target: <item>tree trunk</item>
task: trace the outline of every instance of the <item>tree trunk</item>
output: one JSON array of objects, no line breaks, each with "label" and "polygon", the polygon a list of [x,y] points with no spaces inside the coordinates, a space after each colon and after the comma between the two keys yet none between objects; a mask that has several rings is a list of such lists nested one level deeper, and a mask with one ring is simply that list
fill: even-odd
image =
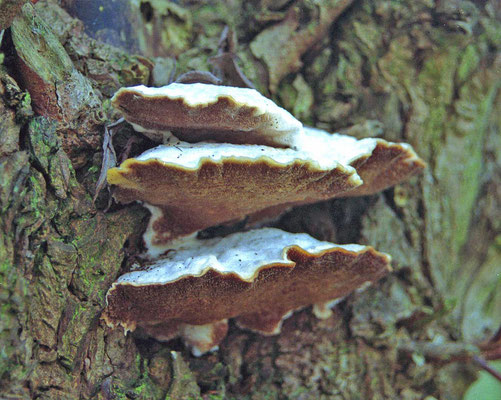
[{"label": "tree trunk", "polygon": [[[413,1],[381,0],[170,2],[155,1],[95,3],[74,0],[61,2],[41,1],[24,6],[2,38],[3,65],[0,69],[0,298],[0,398],[78,399],[189,399],[194,398],[311,399],[460,399],[478,373],[472,357],[484,356],[476,346],[491,337],[501,323],[501,282],[499,268],[501,257],[501,135],[500,69],[501,11],[496,0]],[[177,340],[166,343],[108,328],[100,319],[109,286],[130,265],[139,248],[148,213],[141,206],[114,205],[106,212],[109,195],[105,190],[92,202],[101,164],[104,126],[121,117],[110,106],[109,98],[120,86],[165,83],[172,74],[175,55],[178,74],[194,69],[211,70],[208,58],[216,54],[219,37],[226,24],[238,34],[238,65],[255,86],[307,124],[360,137],[381,136],[388,140],[409,142],[429,165],[423,175],[376,196],[331,201],[293,210],[275,224],[285,230],[310,233],[314,237],[339,243],[365,243],[392,255],[394,272],[377,284],[344,300],[327,320],[318,321],[307,308],[285,320],[281,335],[265,337],[233,327],[217,352],[195,359]],[[128,147],[133,155],[155,145],[125,127],[114,138],[118,155]],[[109,15],[102,22],[99,11]]]}]

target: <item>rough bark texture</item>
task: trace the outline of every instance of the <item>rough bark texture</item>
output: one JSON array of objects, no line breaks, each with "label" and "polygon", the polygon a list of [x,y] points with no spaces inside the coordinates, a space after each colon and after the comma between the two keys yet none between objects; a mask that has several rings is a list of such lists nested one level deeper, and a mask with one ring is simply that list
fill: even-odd
[{"label": "rough bark texture", "polygon": [[[117,11],[106,27],[123,26],[127,15],[134,21],[133,49],[154,62],[90,38],[110,37],[70,16],[53,1],[25,5],[3,38],[0,74],[0,289],[0,397],[51,399],[189,399],[193,398],[304,399],[459,399],[476,376],[477,368],[469,361],[478,343],[488,338],[500,325],[501,193],[500,11],[496,1],[428,1],[366,0],[175,2],[142,1],[137,11],[125,1],[113,3]],[[216,54],[219,36],[225,24],[237,31],[239,65],[260,91],[272,97],[306,123],[332,131],[339,130],[359,137],[380,135],[389,140],[410,142],[430,166],[423,176],[376,196],[333,201],[297,209],[282,218],[278,226],[340,243],[359,242],[393,255],[395,273],[365,292],[349,296],[326,321],[317,321],[307,309],[286,320],[280,336],[262,337],[233,327],[218,352],[194,359],[178,342],[164,343],[106,328],[100,319],[108,286],[129,264],[135,254],[147,214],[140,206],[114,206],[104,214],[108,194],[103,192],[94,206],[91,200],[99,172],[103,126],[119,117],[109,106],[109,98],[119,86],[143,83],[163,83],[172,72],[173,60],[157,56],[176,55],[178,74],[194,69],[210,70],[207,58]],[[119,153],[129,146],[134,154],[153,144],[125,127],[114,139]],[[76,18],[79,1],[67,1],[62,3]]]}]

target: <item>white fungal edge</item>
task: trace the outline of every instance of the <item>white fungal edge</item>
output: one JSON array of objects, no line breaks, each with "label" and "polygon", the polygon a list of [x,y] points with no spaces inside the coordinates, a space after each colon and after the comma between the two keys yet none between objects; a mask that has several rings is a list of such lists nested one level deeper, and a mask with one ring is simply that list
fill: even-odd
[{"label": "white fungal edge", "polygon": [[360,140],[346,135],[332,134],[312,128],[305,128],[302,135],[298,135],[295,139],[292,148],[278,148],[262,145],[234,144],[206,142],[190,143],[178,140],[172,135],[167,143],[146,151],[134,160],[143,161],[155,159],[160,161],[167,165],[177,166],[189,170],[197,170],[204,161],[209,160],[213,162],[222,162],[226,160],[249,161],[267,160],[273,163],[284,165],[289,165],[297,161],[306,163],[317,170],[328,171],[339,168],[355,173],[354,178],[362,182],[350,164],[354,161],[362,157],[370,156],[379,142],[388,143],[381,139],[368,138]]},{"label": "white fungal edge", "polygon": [[227,318],[210,324],[200,325],[181,324],[178,333],[184,342],[191,350],[193,356],[199,357],[208,352],[213,352],[219,350],[219,345],[214,345],[214,332],[220,324],[228,324]]},{"label": "white fungal edge", "polygon": [[206,240],[189,239],[177,241],[176,245],[171,247],[171,251],[163,258],[159,259],[143,270],[132,271],[121,276],[112,286],[110,293],[116,285],[124,285],[142,286],[171,283],[187,276],[203,276],[210,268],[222,274],[235,274],[245,281],[252,282],[261,268],[270,264],[293,265],[292,261],[287,258],[287,252],[291,247],[296,246],[313,255],[321,255],[326,251],[338,248],[351,252],[358,253],[368,249],[367,246],[353,244],[345,245],[340,245],[319,241],[304,233],[294,234],[286,232],[273,228],[265,228],[244,232],[235,233],[224,238],[217,238]]},{"label": "white fungal edge", "polygon": [[323,130],[311,127],[303,127],[303,135],[296,135],[293,147],[294,148],[323,160],[331,157],[335,158],[337,162],[343,165],[350,165],[360,158],[370,156],[378,144],[389,146],[398,146],[406,152],[408,156],[406,158],[409,162],[414,161],[419,159],[412,146],[406,143],[401,143],[389,142],[383,139],[377,138],[370,138],[358,139],[354,137],[337,133],[329,133]]},{"label": "white fungal edge", "polygon": [[[284,109],[280,107],[254,89],[198,83],[191,84],[173,83],[166,86],[160,87],[149,87],[142,85],[120,89],[115,95],[112,101],[124,91],[131,92],[135,92],[139,95],[146,98],[167,98],[173,100],[177,100],[182,99],[183,103],[190,107],[197,108],[211,105],[218,102],[220,97],[227,98],[231,98],[236,105],[231,108],[246,107],[250,107],[255,109],[253,116],[257,117],[266,114],[271,121],[270,125],[266,127],[263,132],[268,130],[270,138],[274,136],[273,133],[280,134],[287,133],[293,135],[301,131],[302,123]],[[133,124],[134,129],[141,132],[146,131],[143,127]],[[289,140],[288,136],[281,138],[286,146]]]},{"label": "white fungal edge", "polygon": [[340,303],[345,299],[345,297],[341,297],[329,301],[324,303],[318,303],[313,305],[312,311],[316,318],[323,320],[330,318],[332,315],[332,308],[333,308]]},{"label": "white fungal edge", "polygon": [[[171,249],[185,244],[189,241],[196,240],[197,232],[174,239],[160,245],[155,243],[156,241],[161,240],[161,235],[154,229],[154,225],[156,222],[164,217],[162,209],[158,207],[145,203],[141,202],[142,205],[150,211],[151,215],[146,229],[143,235],[143,239],[146,250],[145,258],[152,259],[159,258],[162,254]],[[167,235],[170,235],[170,232],[166,232]]]}]

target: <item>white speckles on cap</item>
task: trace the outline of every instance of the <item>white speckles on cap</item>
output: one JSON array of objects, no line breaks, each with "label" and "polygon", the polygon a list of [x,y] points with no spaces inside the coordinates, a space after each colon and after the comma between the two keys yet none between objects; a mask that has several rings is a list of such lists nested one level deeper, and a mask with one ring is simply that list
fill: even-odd
[{"label": "white speckles on cap", "polygon": [[312,304],[325,303],[332,299],[341,298],[352,292],[367,281],[376,281],[390,271],[389,257],[369,247],[357,245],[338,245],[319,241],[305,234],[293,234],[270,228],[266,228],[215,239],[181,242],[161,259],[154,262],[144,270],[138,270],[125,274],[115,282],[107,295],[107,309],[103,317],[110,327],[120,325],[126,327],[139,326],[150,334],[163,340],[179,336],[197,352],[205,352],[219,344],[226,334],[227,328],[226,319],[234,318],[239,326],[267,335],[278,334],[283,320],[292,312]]},{"label": "white speckles on cap", "polygon": [[[222,273],[235,274],[245,281],[252,281],[261,266],[277,263],[293,265],[286,255],[287,247],[298,246],[312,254],[318,254],[327,249],[334,248],[332,243],[319,241],[306,234],[294,234],[271,228],[264,228],[246,232],[233,234],[224,238],[216,238],[208,240],[201,240],[191,239],[185,241],[180,240],[171,245],[168,255],[152,264],[144,271],[134,271],[121,276],[118,280],[118,284],[126,282],[135,285],[161,284],[174,281],[184,276],[200,276],[210,268]],[[335,246],[349,251],[356,252],[363,250],[365,246],[352,244]]]}]

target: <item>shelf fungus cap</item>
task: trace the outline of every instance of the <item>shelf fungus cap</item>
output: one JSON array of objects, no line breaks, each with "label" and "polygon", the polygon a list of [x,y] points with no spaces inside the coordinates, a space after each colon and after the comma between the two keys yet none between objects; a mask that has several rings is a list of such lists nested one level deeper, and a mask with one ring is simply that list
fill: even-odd
[{"label": "shelf fungus cap", "polygon": [[[332,134],[316,128],[305,127],[303,135],[296,137],[294,147],[308,153],[314,153],[318,159],[324,159],[333,158],[343,165],[354,168],[363,183],[350,190],[336,194],[331,197],[348,197],[369,195],[374,194],[400,183],[421,172],[426,167],[426,163],[418,156],[410,145],[406,143],[395,143],[377,138],[356,139],[350,136],[339,134]],[[303,204],[312,203],[310,199],[305,201],[273,206],[250,215],[247,221],[251,225],[264,219],[273,219],[291,207]]]},{"label": "shelf fungus cap", "polygon": [[165,249],[164,244],[172,240],[215,225],[238,220],[250,215],[252,220],[258,220],[263,216],[276,215],[295,205],[305,204],[337,197],[371,194],[397,183],[420,171],[425,166],[409,145],[393,143],[371,138],[359,140],[345,135],[333,134],[306,127],[302,135],[297,137],[290,149],[275,148],[261,145],[242,145],[202,142],[190,144],[171,138],[171,142],[147,151],[138,157],[127,160],[118,168],[111,168],[108,173],[108,183],[116,186],[114,197],[121,202],[141,201],[149,205],[152,216],[145,238],[151,255],[158,255]]},{"label": "shelf fungus cap", "polygon": [[196,353],[202,353],[218,345],[225,335],[226,319],[234,317],[239,326],[268,335],[279,333],[282,320],[293,311],[314,304],[322,304],[347,295],[358,288],[378,280],[390,270],[390,257],[369,247],[358,245],[338,245],[319,241],[306,234],[290,234],[271,227],[204,241],[190,240],[144,270],[130,272],[120,277],[112,286],[107,295],[107,307],[103,316],[107,324],[112,327],[122,326],[125,330],[134,330],[137,326],[163,341],[178,336],[189,343]]},{"label": "shelf fungus cap", "polygon": [[[354,169],[339,162],[335,154],[321,157],[312,149],[307,151],[277,148],[259,145],[239,145],[202,142],[193,144],[179,141],[168,145],[159,146],[144,153],[138,157],[126,160],[119,168],[113,168],[108,171],[108,183],[115,185],[114,195],[117,200],[125,203],[137,200],[148,204],[152,214],[147,235],[149,248],[158,247],[173,240],[212,226],[241,219],[260,210],[282,204],[312,202],[328,199],[359,186],[362,182]],[[152,250],[151,255],[158,255]]]},{"label": "shelf fungus cap", "polygon": [[137,131],[157,135],[162,132],[172,132],[181,139],[190,142],[209,140],[232,143],[263,144],[280,147],[290,147],[291,140],[301,132],[302,124],[288,112],[253,89],[223,86],[200,83],[189,84],[174,83],[160,88],[141,86],[122,88],[112,98],[112,105],[122,112],[124,117]]},{"label": "shelf fungus cap", "polygon": [[[350,196],[358,196],[374,194],[387,188],[395,185],[421,172],[426,167],[426,163],[420,158],[409,144],[389,142],[383,139],[373,138],[357,139],[353,137],[336,133],[332,134],[317,128],[305,127],[303,135],[296,137],[295,142],[295,147],[307,152],[315,151],[323,158],[335,155],[339,162],[354,167],[362,180],[363,184],[346,193],[341,197]],[[342,156],[338,156],[336,152],[342,152]]]}]

